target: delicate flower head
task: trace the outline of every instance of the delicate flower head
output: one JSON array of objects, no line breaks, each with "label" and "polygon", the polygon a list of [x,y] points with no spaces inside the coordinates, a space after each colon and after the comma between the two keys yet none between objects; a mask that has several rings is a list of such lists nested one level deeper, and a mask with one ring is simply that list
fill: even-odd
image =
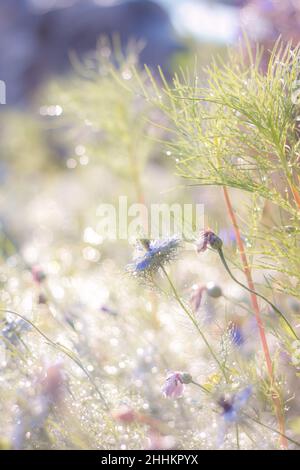
[{"label": "delicate flower head", "polygon": [[135,276],[148,277],[155,273],[163,266],[175,259],[182,241],[176,236],[172,237],[160,240],[150,240],[144,239],[140,240],[141,247],[145,250],[143,254],[136,259],[135,262],[128,266],[128,270],[132,272]]},{"label": "delicate flower head", "polygon": [[179,398],[183,395],[185,387],[184,384],[187,384],[192,382],[192,378],[189,374],[182,372],[180,372],[176,371],[178,372],[173,372],[167,376],[165,383],[162,389],[162,391],[165,397],[167,397],[175,399]]},{"label": "delicate flower head", "polygon": [[229,398],[222,397],[218,402],[222,409],[222,415],[224,419],[227,423],[232,423],[238,421],[240,417],[240,413],[241,409],[245,406],[252,393],[252,388],[253,387],[249,386],[234,395]]},{"label": "delicate flower head", "polygon": [[220,250],[222,247],[223,243],[220,237],[217,236],[212,230],[208,229],[201,234],[200,239],[197,243],[197,253],[204,252],[210,247],[216,250]]}]

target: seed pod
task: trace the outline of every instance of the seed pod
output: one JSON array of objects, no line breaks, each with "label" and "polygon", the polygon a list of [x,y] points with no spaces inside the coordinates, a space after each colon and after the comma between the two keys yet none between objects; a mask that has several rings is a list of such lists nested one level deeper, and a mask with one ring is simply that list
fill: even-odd
[{"label": "seed pod", "polygon": [[222,296],[223,295],[221,287],[214,283],[214,281],[211,281],[206,284],[206,291],[209,296],[213,298],[218,298]]}]

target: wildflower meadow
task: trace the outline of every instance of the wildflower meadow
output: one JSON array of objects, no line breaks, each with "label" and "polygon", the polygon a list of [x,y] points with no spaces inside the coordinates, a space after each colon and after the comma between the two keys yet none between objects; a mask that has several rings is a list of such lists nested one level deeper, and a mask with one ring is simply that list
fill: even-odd
[{"label": "wildflower meadow", "polygon": [[239,41],[203,60],[194,44],[178,61],[171,73],[139,63],[140,45],[134,42],[123,50],[118,41],[102,37],[93,53],[81,59],[71,55],[72,69],[65,75],[49,77],[33,98],[29,108],[1,106],[0,217],[0,417],[0,449],[5,450],[272,450],[300,450],[300,185],[300,46],[279,37],[268,47],[255,43],[246,31]]}]

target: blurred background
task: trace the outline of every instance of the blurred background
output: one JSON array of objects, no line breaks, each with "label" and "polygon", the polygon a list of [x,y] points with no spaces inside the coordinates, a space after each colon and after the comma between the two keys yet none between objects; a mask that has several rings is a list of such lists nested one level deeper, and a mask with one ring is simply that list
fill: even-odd
[{"label": "blurred background", "polygon": [[67,73],[70,69],[70,53],[74,52],[81,57],[94,49],[100,35],[111,36],[118,33],[123,47],[131,40],[143,40],[144,47],[140,55],[140,61],[151,66],[162,65],[167,72],[171,73],[176,63],[173,58],[186,52],[197,45],[211,52],[212,46],[222,46],[236,43],[243,29],[252,40],[270,46],[280,33],[285,40],[299,41],[300,6],[298,0],[184,0],[0,0],[0,79],[7,83],[7,105],[25,105],[40,85],[54,75]]}]

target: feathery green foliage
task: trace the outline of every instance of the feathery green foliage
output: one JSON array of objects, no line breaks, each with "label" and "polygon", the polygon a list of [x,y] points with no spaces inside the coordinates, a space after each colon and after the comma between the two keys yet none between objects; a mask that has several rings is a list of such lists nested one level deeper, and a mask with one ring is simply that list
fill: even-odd
[{"label": "feathery green foliage", "polygon": [[299,297],[300,269],[298,251],[299,247],[300,213],[298,192],[299,182],[299,140],[298,123],[299,105],[298,100],[300,64],[300,46],[292,50],[289,44],[284,48],[279,40],[274,48],[266,71],[262,70],[260,48],[253,52],[250,47],[229,52],[226,60],[219,58],[206,68],[200,82],[197,70],[193,75],[181,69],[169,86],[161,72],[163,88],[147,69],[153,89],[146,92],[146,98],[152,100],[167,116],[169,123],[166,139],[168,148],[175,160],[178,174],[188,181],[188,185],[226,186],[239,190],[236,194],[247,206],[243,228],[247,241],[247,248],[255,266],[275,273],[271,278],[272,286]]}]

